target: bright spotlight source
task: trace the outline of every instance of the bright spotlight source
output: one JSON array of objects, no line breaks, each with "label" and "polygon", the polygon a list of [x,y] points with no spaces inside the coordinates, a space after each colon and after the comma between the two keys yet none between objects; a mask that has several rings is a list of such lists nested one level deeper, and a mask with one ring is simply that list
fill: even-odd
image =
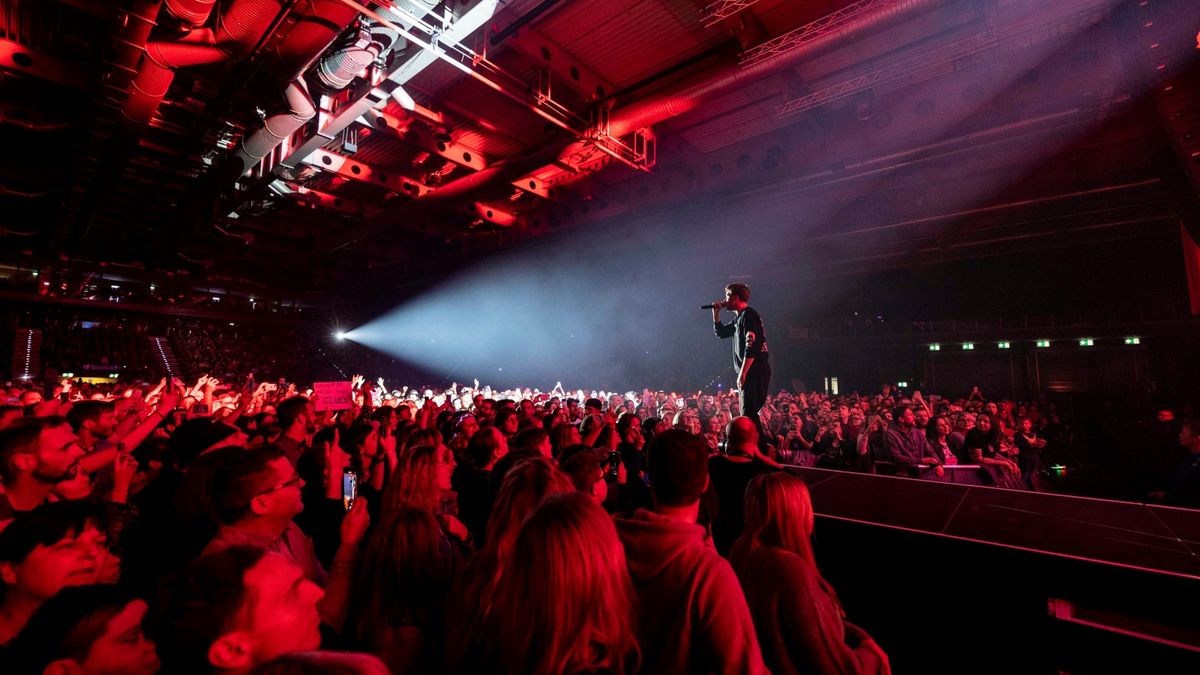
[{"label": "bright spotlight source", "polygon": [[334,335],[335,339],[341,341],[339,340],[344,340],[346,337],[346,333],[342,331],[337,331]]}]

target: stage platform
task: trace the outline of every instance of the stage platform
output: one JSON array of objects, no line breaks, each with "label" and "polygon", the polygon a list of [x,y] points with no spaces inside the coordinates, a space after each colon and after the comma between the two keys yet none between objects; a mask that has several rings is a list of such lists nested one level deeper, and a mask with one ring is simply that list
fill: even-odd
[{"label": "stage platform", "polygon": [[1014,490],[810,468],[787,467],[808,482],[817,516],[896,528],[1108,564],[1200,579],[1200,511],[1155,505]]}]

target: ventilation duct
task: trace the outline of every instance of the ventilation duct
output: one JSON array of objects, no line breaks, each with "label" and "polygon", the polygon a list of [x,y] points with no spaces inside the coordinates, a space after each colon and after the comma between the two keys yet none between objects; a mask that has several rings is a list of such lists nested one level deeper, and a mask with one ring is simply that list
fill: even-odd
[{"label": "ventilation duct", "polygon": [[[701,72],[663,93],[612,112],[608,132],[612,137],[621,137],[680,115],[731,91],[748,85],[796,64],[800,61],[868,34],[888,28],[917,14],[947,4],[952,0],[861,0],[862,9],[856,14],[849,14],[838,24],[825,17],[793,33],[826,31],[787,51],[744,67],[735,62],[716,72]],[[471,174],[446,184],[431,192],[429,196],[457,195],[469,199],[492,182],[508,182],[525,175],[526,162],[508,162],[492,167],[493,171]],[[867,11],[872,3],[878,6],[874,11]]]},{"label": "ventilation duct", "polygon": [[266,117],[261,127],[256,131],[248,135],[235,153],[235,160],[240,163],[233,168],[239,175],[247,168],[256,164],[276,147],[316,115],[316,110],[303,77],[299,77],[288,84],[283,91],[285,108]]},{"label": "ventilation duct", "polygon": [[375,40],[371,30],[366,25],[359,25],[357,29],[345,35],[321,60],[314,70],[314,84],[319,86],[322,91],[331,93],[342,90],[352,81],[356,74],[372,63],[386,48],[381,42]]},{"label": "ventilation duct", "polygon": [[216,3],[216,0],[165,0],[165,8],[170,15],[192,29],[200,27],[206,23]]},{"label": "ventilation duct", "polygon": [[173,80],[175,69],[239,60],[249,55],[286,12],[291,24],[283,38],[264,48],[262,62],[268,74],[281,83],[280,90],[296,79],[357,15],[356,11],[335,0],[311,0],[301,3],[278,0],[232,0],[218,17],[214,28],[198,28],[173,41],[153,41],[148,44],[125,109],[125,116],[132,121],[144,124],[150,120]]},{"label": "ventilation duct", "polygon": [[[376,59],[390,51],[402,51],[408,42],[394,28],[372,21],[364,21],[357,30],[349,33],[323,57],[313,73],[315,85],[328,92],[335,92],[344,89],[362,69],[368,66]],[[438,5],[437,0],[409,0],[397,4],[407,15],[388,7],[377,10],[379,15],[390,22],[411,29],[414,25],[409,15],[422,19]]]},{"label": "ventilation duct", "polygon": [[[373,22],[363,22],[347,32],[334,47],[328,48],[336,36],[299,42],[304,45],[321,43],[321,47],[305,57],[308,51],[282,48],[277,56],[285,63],[304,59],[301,71],[320,53],[329,50],[313,69],[312,80],[326,94],[343,90],[355,76],[382,54],[401,43],[401,38],[395,30]],[[316,110],[300,71],[282,90],[286,107],[265,119],[262,127],[247,136],[235,153],[230,171],[241,176],[315,116]],[[419,18],[423,17],[437,5],[436,0],[408,0],[402,7]],[[380,13],[385,18],[409,26],[412,22],[398,13],[387,10]],[[348,13],[342,25],[352,22],[357,12],[337,2],[330,2]],[[284,46],[288,46],[290,40],[284,40]],[[296,55],[296,59],[289,59],[288,55]]]},{"label": "ventilation duct", "polygon": [[[282,3],[276,0],[233,0],[217,19],[216,28],[198,28],[173,41],[152,41],[146,44],[146,51],[132,85],[124,112],[127,119],[139,124],[145,124],[150,121],[174,79],[174,69],[211,64],[241,58],[249,54],[283,9]],[[178,18],[182,15],[198,16],[196,10],[203,2],[185,2],[181,0],[174,3],[174,10],[169,5],[167,11]]]}]

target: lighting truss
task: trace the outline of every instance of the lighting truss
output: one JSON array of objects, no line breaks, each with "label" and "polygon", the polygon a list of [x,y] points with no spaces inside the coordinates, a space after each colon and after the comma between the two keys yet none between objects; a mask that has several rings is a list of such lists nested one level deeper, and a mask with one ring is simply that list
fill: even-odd
[{"label": "lighting truss", "polygon": [[777,109],[778,117],[787,117],[843,99],[881,84],[907,78],[919,78],[951,65],[958,61],[994,48],[1013,50],[1038,44],[1086,29],[1099,23],[1106,15],[1106,7],[1112,3],[1106,1],[1088,9],[1048,21],[1027,21],[1001,32],[995,27],[951,43],[921,52],[873,71],[785,102]]},{"label": "lighting truss", "polygon": [[849,97],[859,92],[880,84],[939,69],[947,64],[997,46],[996,29],[990,29],[986,31],[932,50],[923,52],[869,73],[850,79],[785,102],[776,110],[780,117],[789,116]]},{"label": "lighting truss", "polygon": [[704,27],[708,28],[756,3],[759,0],[718,0],[710,4],[701,11],[701,23]]},{"label": "lighting truss", "polygon": [[[525,106],[547,121],[575,135],[581,140],[635,169],[648,170],[653,166],[653,156],[638,152],[637,148],[609,134],[609,130],[603,126],[595,126],[543,92],[530,99],[527,94],[528,84],[487,59],[486,54],[480,54],[462,44],[459,39],[448,41],[443,38],[443,30],[393,7],[413,23],[413,30],[394,24],[367,7],[353,0],[339,0],[344,4],[355,9],[364,15],[399,32],[416,45],[493,90]],[[497,0],[484,0],[493,5]]]},{"label": "lighting truss", "polygon": [[[275,175],[280,176],[289,171],[295,171],[313,153],[335,139],[340,132],[349,127],[364,115],[385,105],[393,93],[434,62],[438,56],[428,41],[419,41],[402,26],[397,26],[370,10],[355,2],[345,2],[349,6],[381,23],[385,24],[419,42],[424,49],[412,57],[396,63],[386,76],[360,98],[343,105],[336,111],[324,118],[316,132],[299,143],[273,167]],[[455,44],[464,39],[488,21],[494,13],[497,0],[483,0],[450,26],[434,27],[394,5],[392,10],[419,24],[428,36],[432,34],[434,43]]]},{"label": "lighting truss", "polygon": [[910,0],[860,0],[848,6],[750,49],[742,54],[740,61],[741,67],[749,67],[766,60],[770,59],[814,41],[829,34],[844,30],[846,25],[864,16],[882,10],[891,9]]}]

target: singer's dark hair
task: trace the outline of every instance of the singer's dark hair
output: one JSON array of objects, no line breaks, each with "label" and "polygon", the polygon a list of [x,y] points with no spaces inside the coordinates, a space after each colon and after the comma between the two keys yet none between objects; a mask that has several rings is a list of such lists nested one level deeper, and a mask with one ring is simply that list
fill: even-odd
[{"label": "singer's dark hair", "polygon": [[748,302],[750,297],[750,290],[749,286],[743,283],[732,283],[726,286],[725,290],[744,302]]}]

